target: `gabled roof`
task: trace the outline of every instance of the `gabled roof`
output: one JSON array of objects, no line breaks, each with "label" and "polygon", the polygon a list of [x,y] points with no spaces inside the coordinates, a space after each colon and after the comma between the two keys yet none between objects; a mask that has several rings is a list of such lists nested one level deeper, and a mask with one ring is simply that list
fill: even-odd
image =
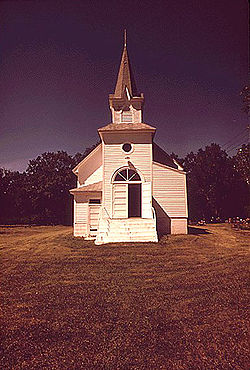
[{"label": "gabled roof", "polygon": [[144,123],[111,123],[107,125],[98,129],[98,132],[113,131],[125,131],[123,130],[130,131],[128,130],[135,131],[148,131],[155,132],[156,130],[156,128]]},{"label": "gabled roof", "polygon": [[178,169],[178,166],[174,160],[161,148],[155,143],[153,143],[153,161],[167,166],[176,169]]},{"label": "gabled roof", "polygon": [[79,167],[83,164],[99,150],[102,144],[103,143],[101,143],[97,145],[85,158],[74,167],[72,171],[76,174],[78,169],[79,169]]},{"label": "gabled roof", "polygon": [[70,192],[71,194],[78,193],[96,192],[100,192],[102,191],[103,183],[102,181],[99,182],[87,185],[77,188],[71,189]]}]

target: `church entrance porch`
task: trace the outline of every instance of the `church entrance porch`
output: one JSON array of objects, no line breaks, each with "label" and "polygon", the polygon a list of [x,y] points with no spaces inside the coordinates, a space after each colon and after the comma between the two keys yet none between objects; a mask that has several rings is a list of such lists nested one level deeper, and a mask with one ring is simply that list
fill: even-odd
[{"label": "church entrance porch", "polygon": [[129,218],[134,217],[141,217],[141,184],[128,184],[128,216]]}]

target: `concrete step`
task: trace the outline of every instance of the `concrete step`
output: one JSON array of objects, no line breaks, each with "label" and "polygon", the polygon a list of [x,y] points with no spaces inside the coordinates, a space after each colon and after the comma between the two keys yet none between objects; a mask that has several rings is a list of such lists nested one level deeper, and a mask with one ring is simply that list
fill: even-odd
[{"label": "concrete step", "polygon": [[148,231],[144,231],[130,232],[125,233],[123,232],[109,232],[109,235],[112,236],[114,235],[116,237],[125,237],[127,236],[136,238],[137,237],[142,237],[147,236],[147,237],[155,234],[155,232],[154,230],[150,230]]},{"label": "concrete step", "polygon": [[155,221],[151,219],[142,219],[139,221],[130,221],[129,219],[119,220],[112,219],[111,221],[110,219],[110,223],[122,224],[133,225],[150,224],[153,222]]},{"label": "concrete step", "polygon": [[133,226],[143,225],[150,224],[151,224],[155,221],[151,219],[143,219],[140,221],[135,221],[123,220],[125,221],[118,220],[120,221],[116,220],[110,220],[111,225],[112,224],[116,224],[123,225],[123,224]]},{"label": "concrete step", "polygon": [[156,237],[146,238],[138,238],[134,239],[128,238],[114,238],[109,237],[109,238],[105,239],[107,238],[104,239],[104,243],[111,243],[128,242],[135,242],[133,243],[142,242],[156,242],[158,241]]},{"label": "concrete step", "polygon": [[135,224],[146,223],[151,222],[154,220],[152,219],[135,219],[137,220],[129,219],[111,219],[108,221],[112,222],[123,223]]},{"label": "concrete step", "polygon": [[136,231],[141,230],[151,230],[155,228],[154,225],[150,225],[137,227],[121,227],[117,225],[111,225],[109,228],[110,231],[117,231],[119,230],[121,232]]},{"label": "concrete step", "polygon": [[158,242],[157,235],[155,224],[155,220],[151,219],[132,218],[130,219],[117,219],[101,220],[99,226],[99,231],[96,240],[96,244],[110,243],[121,242]]}]

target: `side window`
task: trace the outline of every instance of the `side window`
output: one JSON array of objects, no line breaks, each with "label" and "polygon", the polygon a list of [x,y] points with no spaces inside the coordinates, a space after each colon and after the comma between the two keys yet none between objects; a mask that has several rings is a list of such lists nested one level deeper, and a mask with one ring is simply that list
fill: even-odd
[{"label": "side window", "polygon": [[130,111],[123,111],[121,117],[121,121],[124,123],[132,123],[132,112]]},{"label": "side window", "polygon": [[89,199],[89,204],[101,204],[101,200],[99,199]]}]

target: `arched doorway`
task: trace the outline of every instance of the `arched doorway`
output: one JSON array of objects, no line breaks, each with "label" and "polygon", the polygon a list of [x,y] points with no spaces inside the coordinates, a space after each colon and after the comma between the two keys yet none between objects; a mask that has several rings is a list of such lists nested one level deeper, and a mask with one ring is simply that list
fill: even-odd
[{"label": "arched doorway", "polygon": [[142,181],[140,176],[136,170],[129,168],[122,168],[115,173],[113,180],[113,217],[118,218],[141,217],[142,213]]}]

